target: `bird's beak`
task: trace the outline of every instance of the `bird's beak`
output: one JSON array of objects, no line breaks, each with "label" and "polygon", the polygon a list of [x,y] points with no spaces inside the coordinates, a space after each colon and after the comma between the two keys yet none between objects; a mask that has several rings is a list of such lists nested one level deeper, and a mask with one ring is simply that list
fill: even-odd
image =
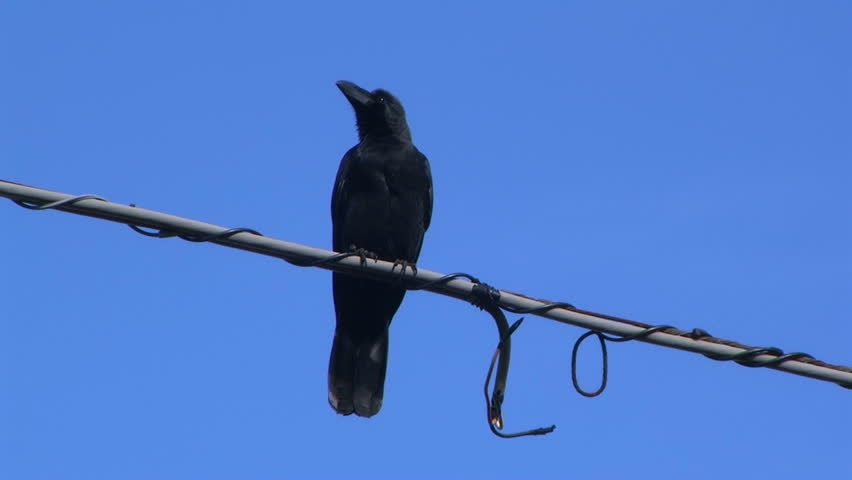
[{"label": "bird's beak", "polygon": [[353,107],[357,110],[365,106],[372,101],[372,97],[368,91],[358,86],[351,82],[341,80],[335,83]]}]

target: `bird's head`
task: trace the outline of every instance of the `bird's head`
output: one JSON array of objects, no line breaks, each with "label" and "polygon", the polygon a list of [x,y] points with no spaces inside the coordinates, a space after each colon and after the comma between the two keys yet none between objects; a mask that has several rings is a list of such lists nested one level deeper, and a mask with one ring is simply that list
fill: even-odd
[{"label": "bird's head", "polygon": [[386,90],[378,89],[370,92],[349,81],[339,81],[335,83],[352,106],[355,112],[359,136],[362,141],[366,137],[379,139],[384,138],[396,138],[402,140],[411,141],[410,132],[406,121],[405,112],[399,100]]}]

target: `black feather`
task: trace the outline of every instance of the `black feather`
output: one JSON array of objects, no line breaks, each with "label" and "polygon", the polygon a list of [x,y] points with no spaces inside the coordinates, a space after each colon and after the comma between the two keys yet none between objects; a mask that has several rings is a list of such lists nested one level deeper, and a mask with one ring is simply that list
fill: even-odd
[{"label": "black feather", "polygon": [[[401,260],[413,264],[418,260],[425,232],[430,224],[432,209],[432,182],[428,159],[413,146],[403,107],[393,95],[382,89],[369,92],[349,82],[340,81],[337,85],[352,105],[355,111],[360,143],[346,153],[341,161],[332,195],[333,249],[339,252],[359,248],[375,253],[380,259],[390,261]],[[405,288],[385,282],[365,279],[333,273],[333,288],[336,317],[336,327],[329,367],[329,403],[339,413],[371,417],[381,409],[388,352],[388,328],[405,295]]]}]

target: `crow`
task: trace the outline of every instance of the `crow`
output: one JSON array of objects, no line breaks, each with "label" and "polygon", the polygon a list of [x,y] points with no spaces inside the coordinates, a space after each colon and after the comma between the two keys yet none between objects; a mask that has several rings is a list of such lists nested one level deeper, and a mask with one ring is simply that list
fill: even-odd
[{"label": "crow", "polygon": [[[370,92],[348,81],[335,83],[354,109],[359,143],[346,152],[339,165],[331,200],[334,250],[339,252],[356,251],[364,255],[412,267],[419,257],[425,232],[430,225],[433,201],[431,172],[428,160],[413,144],[403,107],[393,95],[381,88]],[[330,405],[338,414],[371,417],[379,412],[382,403],[388,351],[388,332],[391,321],[401,304],[406,290],[398,284],[333,273],[333,293],[336,318],[336,328],[330,357],[328,379]]]}]

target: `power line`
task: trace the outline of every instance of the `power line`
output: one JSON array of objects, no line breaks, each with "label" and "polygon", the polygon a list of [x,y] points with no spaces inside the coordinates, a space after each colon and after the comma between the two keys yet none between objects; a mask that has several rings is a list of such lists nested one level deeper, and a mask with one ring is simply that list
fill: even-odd
[{"label": "power line", "polygon": [[[0,195],[31,209],[54,209],[134,226],[155,229],[154,233],[134,228],[148,236],[166,237],[177,236],[190,241],[205,241],[282,259],[300,266],[315,266],[329,270],[386,279],[404,279],[410,289],[422,289],[474,303],[478,296],[475,290],[480,283],[473,277],[465,274],[445,275],[419,268],[415,271],[400,272],[392,262],[364,260],[354,256],[270,238],[249,229],[231,229],[140,208],[113,203],[93,195],[75,196],[0,180]],[[497,306],[509,312],[531,314],[591,330],[606,348],[603,340],[616,341],[636,340],[657,345],[701,354],[715,360],[733,361],[748,367],[764,367],[837,384],[852,389],[852,368],[823,362],[803,353],[786,353],[774,347],[755,347],[712,336],[704,330],[685,331],[666,325],[655,326],[612,316],[578,309],[568,304],[539,299],[504,290],[494,290],[493,298]]]}]

